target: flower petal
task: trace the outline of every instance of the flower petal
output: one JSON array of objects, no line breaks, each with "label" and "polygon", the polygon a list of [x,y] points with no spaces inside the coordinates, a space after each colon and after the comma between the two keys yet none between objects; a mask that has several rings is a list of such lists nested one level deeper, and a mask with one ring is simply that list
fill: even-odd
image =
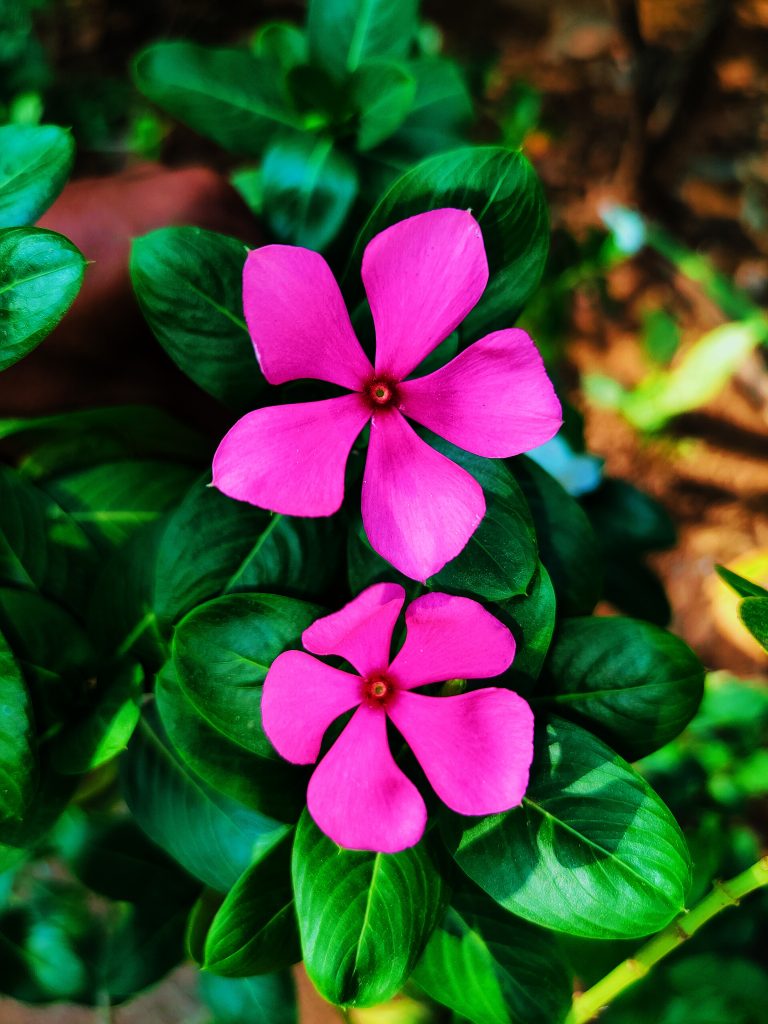
[{"label": "flower petal", "polygon": [[277,657],[270,668],[263,685],[261,708],[264,731],[276,750],[287,760],[297,764],[311,764],[317,760],[325,732],[335,719],[361,702],[362,696],[362,679],[331,667],[300,651],[286,651]]},{"label": "flower petal", "polygon": [[312,775],[307,794],[308,809],[319,828],[340,846],[351,849],[369,850],[393,854],[416,844],[423,834],[427,817],[426,807],[418,790],[396,765],[389,748],[386,730],[386,716],[383,711],[362,705],[357,711]]},{"label": "flower petal", "polygon": [[487,457],[509,457],[529,450],[551,439],[557,432],[562,422],[562,409],[537,348],[529,336],[521,329],[509,329],[490,334],[473,344],[449,363],[428,376],[400,383],[400,411],[465,450]]},{"label": "flower petal", "polygon": [[390,647],[394,626],[405,599],[405,590],[399,584],[381,583],[369,587],[339,611],[317,620],[303,632],[302,641],[306,649],[317,655],[337,655],[346,659],[364,676],[387,669],[390,661]]},{"label": "flower petal", "polygon": [[442,699],[402,691],[387,709],[390,717],[413,751],[436,793],[448,807],[463,815],[480,815],[502,812],[520,804],[526,790],[533,753],[533,714],[526,701],[511,691],[499,688],[488,688]]},{"label": "flower petal", "polygon": [[376,329],[376,373],[399,380],[406,376],[443,340],[448,336],[478,302],[488,281],[488,268],[480,226],[467,210],[439,209],[414,216],[395,224],[374,237],[365,249],[362,266],[362,276]]},{"label": "flower petal", "polygon": [[391,674],[400,686],[408,689],[428,683],[457,678],[486,678],[498,675],[509,667],[515,655],[515,640],[510,630],[476,601],[468,598],[438,593],[424,595],[411,603],[406,612],[407,635],[404,644],[391,664]]},{"label": "flower petal", "polygon": [[321,401],[258,409],[239,419],[220,443],[213,460],[213,484],[226,495],[282,514],[313,517],[330,515],[337,511],[343,501],[345,468],[350,450],[370,415],[358,394]]},{"label": "flower petal", "polygon": [[333,274],[322,256],[308,249],[282,245],[269,245],[249,252],[243,274],[243,301],[245,316],[261,369],[267,380],[273,384],[304,378],[323,380],[358,391],[372,375],[373,370],[354,333],[344,301]]},{"label": "flower petal", "polygon": [[438,571],[461,551],[479,524],[485,512],[485,501],[481,487],[470,474],[427,445],[395,410],[381,415],[374,415],[362,489],[362,514],[366,533],[374,549],[406,576],[423,581]]}]

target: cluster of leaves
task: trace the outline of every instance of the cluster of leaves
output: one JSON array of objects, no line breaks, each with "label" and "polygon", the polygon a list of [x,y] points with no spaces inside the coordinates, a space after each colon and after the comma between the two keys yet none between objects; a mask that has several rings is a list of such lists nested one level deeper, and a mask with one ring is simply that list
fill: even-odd
[{"label": "cluster of leaves", "polygon": [[284,23],[268,23],[257,32],[248,47],[221,49],[184,42],[158,42],[141,51],[134,63],[134,80],[143,94],[174,117],[239,156],[260,158],[259,166],[240,168],[232,179],[246,200],[280,241],[324,250],[338,235],[358,199],[358,212],[365,212],[387,184],[416,159],[462,144],[473,108],[459,66],[439,54],[439,34],[419,22],[417,0],[309,0],[306,28]]},{"label": "cluster of leaves", "polygon": [[[158,977],[186,951],[204,968],[206,994],[219,1021],[292,1020],[294,995],[285,970],[300,959],[323,996],[345,1005],[371,1005],[397,993],[407,982],[474,1024],[558,1021],[568,1006],[572,983],[559,936],[628,940],[660,929],[684,908],[692,867],[683,834],[660,797],[628,762],[663,746],[683,729],[698,708],[704,673],[689,648],[650,620],[591,615],[609,589],[611,553],[623,548],[628,573],[661,530],[655,515],[617,515],[615,509],[645,509],[634,491],[607,480],[579,502],[532,459],[484,460],[451,448],[450,456],[478,477],[489,511],[465,550],[425,587],[473,596],[509,625],[518,640],[518,657],[500,683],[523,693],[534,707],[538,727],[531,785],[521,808],[483,819],[463,819],[430,802],[432,827],[418,846],[395,856],[341,850],[319,832],[304,808],[307,772],[279,760],[260,727],[260,687],[276,654],[300,646],[304,627],[375,580],[399,578],[368,546],[356,509],[361,450],[352,455],[346,506],[330,519],[297,520],[234,502],[208,487],[211,443],[154,409],[113,408],[32,420],[0,421],[0,432],[20,453],[18,468],[0,473],[0,616],[3,704],[14,723],[0,742],[0,865],[7,871],[0,935],[14,951],[14,969],[0,976],[0,987],[28,1000],[121,1001]],[[363,340],[371,337],[356,270],[365,241],[386,226],[424,209],[448,206],[476,210],[487,249],[492,278],[481,303],[431,359],[436,366],[484,332],[508,325],[538,285],[547,251],[548,222],[540,184],[521,154],[501,147],[473,147],[432,156],[398,178],[365,222],[343,285]],[[233,412],[281,400],[260,375],[241,315],[241,273],[246,251],[239,241],[194,228],[171,228],[137,239],[130,264],[137,298],[157,338],[180,368]],[[41,873],[37,854],[63,864],[54,886]],[[289,384],[285,396],[308,395],[308,384]],[[136,890],[136,873],[155,881]]]},{"label": "cluster of leaves", "polygon": [[76,297],[83,279],[86,259],[71,242],[57,233],[31,226],[59,194],[70,173],[74,152],[74,144],[68,131],[55,126],[7,125],[0,127],[0,371],[18,361],[43,340],[57,324]]}]

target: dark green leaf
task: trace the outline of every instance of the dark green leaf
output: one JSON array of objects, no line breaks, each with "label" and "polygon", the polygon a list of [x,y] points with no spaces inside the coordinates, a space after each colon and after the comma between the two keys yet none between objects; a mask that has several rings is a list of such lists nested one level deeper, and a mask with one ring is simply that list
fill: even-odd
[{"label": "dark green leaf", "polygon": [[483,893],[467,883],[452,899],[444,920],[435,930],[413,975],[413,981],[431,997],[474,1024],[556,1024],[563,1019],[571,1001],[571,982],[554,936],[503,910]]},{"label": "dark green leaf", "polygon": [[602,580],[602,564],[597,540],[582,508],[558,483],[535,463],[523,455],[507,462],[526,498],[536,529],[541,560],[549,573],[558,599],[559,610],[566,615],[576,615],[590,612],[600,597]]},{"label": "dark green leaf", "polygon": [[260,861],[244,873],[229,893],[213,919],[205,941],[203,967],[215,974],[231,977],[246,977],[281,969],[299,961],[301,957],[291,878],[291,854],[293,835],[289,834]]},{"label": "dark green leaf", "polygon": [[172,746],[193,771],[215,789],[236,801],[281,821],[296,822],[305,803],[307,777],[303,770],[285,762],[257,756],[222,734],[203,718],[184,694],[169,663],[157,677],[155,694],[159,714]]},{"label": "dark green leaf", "polygon": [[768,597],[768,590],[756,583],[745,578],[721,565],[716,565],[715,569],[722,580],[726,583],[740,596],[744,598],[754,597],[763,598]]},{"label": "dark green leaf", "polygon": [[251,47],[256,56],[271,61],[285,73],[297,65],[306,63],[308,56],[308,46],[305,33],[296,25],[285,22],[270,22],[258,29],[252,40]]},{"label": "dark green leaf", "polygon": [[417,0],[310,0],[308,13],[307,28],[311,58],[334,76],[342,78],[356,70],[362,62],[372,57],[405,57],[417,32]]},{"label": "dark green leaf", "polygon": [[296,135],[275,140],[266,151],[260,173],[262,211],[272,231],[280,241],[320,251],[333,240],[347,217],[358,190],[357,172],[348,158],[327,139],[306,135]]},{"label": "dark green leaf", "polygon": [[176,629],[173,646],[174,661],[183,690],[196,709],[214,728],[252,753],[268,758],[277,756],[262,727],[260,711],[262,684],[273,661],[284,650],[301,647],[301,634],[321,613],[318,607],[290,598],[264,594],[235,594],[219,598],[197,608],[183,619]]},{"label": "dark green leaf", "polygon": [[638,759],[661,747],[681,732],[697,712],[703,693],[704,671],[698,659],[686,644],[674,635],[646,622],[614,617],[588,617],[564,620],[560,624],[546,664],[546,676],[537,690],[561,714],[594,731],[630,760]]},{"label": "dark green leaf", "polygon": [[431,157],[406,172],[394,183],[375,208],[363,228],[357,245],[355,265],[359,266],[363,248],[374,235],[400,220],[427,210],[448,207],[472,210],[481,227],[490,270],[490,282],[481,300],[462,325],[462,337],[470,341],[492,330],[510,327],[539,282],[548,251],[549,233],[546,205],[540,183],[529,162],[519,153],[496,146],[464,148]]},{"label": "dark green leaf", "polygon": [[409,62],[408,68],[416,81],[416,91],[413,104],[405,120],[388,144],[417,158],[460,146],[465,139],[466,130],[472,117],[472,104],[466,84],[457,65],[452,61],[438,57],[425,57]]},{"label": "dark green leaf", "polygon": [[32,705],[22,673],[4,636],[0,632],[0,704],[3,722],[0,732],[0,818],[21,819],[31,801],[37,777],[37,758],[33,740]]},{"label": "dark green leaf", "polygon": [[139,826],[190,873],[211,887],[223,892],[227,891],[248,866],[266,853],[284,835],[286,827],[218,793],[192,772],[173,750],[153,710],[147,708],[121,762],[122,789],[126,801]]},{"label": "dark green leaf", "polygon": [[0,127],[0,228],[34,223],[53,201],[63,187],[70,172],[74,156],[74,140],[66,129],[50,125],[38,126],[13,124]]},{"label": "dark green leaf", "polygon": [[230,237],[195,227],[161,228],[133,241],[130,269],[134,290],[143,313],[158,340],[178,366],[197,384],[218,399],[239,409],[252,408],[265,385],[248,333],[242,310],[242,272],[247,253],[246,245]]},{"label": "dark green leaf", "polygon": [[690,874],[690,860],[683,836],[666,806],[630,766],[589,732],[555,717],[538,737],[530,784],[521,807],[462,827],[458,820],[449,830],[457,861],[464,871],[503,907],[537,924],[572,935],[599,938],[636,938],[660,930],[683,910]]},{"label": "dark green leaf", "polygon": [[36,228],[8,228],[0,231],[0,370],[12,365],[28,353],[48,335],[59,322],[76,297],[82,282],[85,268],[85,258],[69,240],[53,232]]},{"label": "dark green leaf", "polygon": [[538,568],[531,582],[528,593],[496,604],[494,611],[510,628],[516,640],[516,654],[508,676],[512,684],[521,675],[533,680],[538,677],[550,645],[555,626],[556,610],[556,598],[548,573],[540,562]]},{"label": "dark green leaf", "polygon": [[211,974],[202,974],[200,978],[200,990],[202,998],[213,1014],[212,1024],[296,1024],[297,1019],[296,998],[293,981],[289,971],[246,979],[235,979],[221,978]]},{"label": "dark green leaf", "polygon": [[352,76],[349,87],[352,101],[358,113],[357,147],[363,152],[375,148],[392,135],[402,124],[413,105],[416,91],[416,82],[406,65],[384,60],[369,60],[358,67]]},{"label": "dark green leaf", "polygon": [[623,480],[606,478],[598,488],[583,498],[583,505],[602,548],[606,553],[625,555],[629,552],[640,554],[673,546],[676,540],[675,526],[664,506],[637,488]]},{"label": "dark green leaf", "polygon": [[160,42],[147,47],[136,58],[133,68],[134,79],[141,92],[163,109],[201,134],[209,137],[227,149],[248,155],[258,155],[277,129],[296,126],[296,118],[287,105],[280,76],[275,74],[273,62],[259,58],[246,50],[211,48],[188,42]]},{"label": "dark green leaf", "polygon": [[370,1006],[396,994],[408,978],[442,912],[447,895],[429,838],[399,854],[381,854],[341,849],[319,830],[306,811],[298,824],[293,857],[293,881],[305,966],[312,981],[326,999],[340,1005]]},{"label": "dark green leaf", "polygon": [[749,597],[742,602],[739,609],[739,615],[746,627],[764,649],[768,650],[768,597]]}]

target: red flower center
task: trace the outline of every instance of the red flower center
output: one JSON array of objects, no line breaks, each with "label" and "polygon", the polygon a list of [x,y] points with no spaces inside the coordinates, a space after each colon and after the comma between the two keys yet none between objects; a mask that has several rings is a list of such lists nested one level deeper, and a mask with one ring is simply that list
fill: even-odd
[{"label": "red flower center", "polygon": [[395,404],[397,400],[397,390],[395,382],[387,379],[374,379],[365,387],[365,395],[374,408],[384,408]]},{"label": "red flower center", "polygon": [[365,680],[363,689],[365,702],[371,707],[384,707],[389,701],[395,691],[394,685],[387,679],[381,676],[376,675]]}]

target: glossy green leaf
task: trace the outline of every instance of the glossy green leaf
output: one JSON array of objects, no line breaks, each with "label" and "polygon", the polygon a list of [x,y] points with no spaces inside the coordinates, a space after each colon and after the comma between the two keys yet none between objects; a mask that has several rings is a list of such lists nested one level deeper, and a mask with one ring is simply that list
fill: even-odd
[{"label": "glossy green leaf", "polygon": [[688,646],[676,636],[646,622],[614,617],[587,617],[563,620],[560,624],[546,664],[545,677],[535,692],[560,714],[592,730],[629,760],[636,760],[661,747],[680,733],[697,712],[703,694],[704,670],[698,659]]},{"label": "glossy green leaf", "polygon": [[525,593],[537,568],[538,559],[534,529],[525,499],[517,482],[502,461],[482,458],[463,451],[435,436],[429,436],[430,444],[470,473],[482,486],[486,503],[485,516],[461,553],[426,583],[431,589],[440,590],[444,588],[460,590],[494,601],[499,601]]},{"label": "glossy green leaf", "polygon": [[339,232],[357,195],[358,187],[357,173],[353,164],[329,139],[305,135],[296,135],[275,140],[266,151],[260,171],[261,201],[262,212],[276,238],[280,241],[320,251],[325,248]]},{"label": "glossy green leaf", "polygon": [[228,979],[205,973],[200,976],[200,996],[214,1015],[211,1024],[296,1024],[297,1018],[296,997],[294,985],[290,972],[282,972],[245,979]]},{"label": "glossy green leaf", "polygon": [[262,757],[252,753],[214,728],[197,710],[184,694],[170,662],[157,677],[155,692],[158,710],[163,726],[174,749],[196,774],[205,779],[210,786],[234,800],[280,821],[293,822],[297,820],[306,801],[307,771],[280,760]]},{"label": "glossy green leaf", "polygon": [[203,968],[215,974],[230,977],[246,977],[282,969],[301,960],[301,955],[291,881],[291,854],[293,835],[289,834],[260,861],[244,873],[231,890],[214,917],[205,939]]},{"label": "glossy green leaf", "polygon": [[74,142],[70,133],[66,129],[51,125],[38,126],[13,124],[0,127],[0,228],[16,226],[34,223],[53,201],[63,187],[71,170],[74,157]]},{"label": "glossy green leaf", "polygon": [[385,60],[369,60],[358,67],[351,78],[349,87],[352,102],[358,111],[357,147],[363,152],[375,148],[391,136],[403,123],[413,105],[416,92],[416,82],[407,65]]},{"label": "glossy green leaf", "polygon": [[416,34],[418,0],[310,0],[308,12],[307,28],[311,59],[335,76],[341,78],[357,69],[363,61],[373,57],[405,57]]},{"label": "glossy green leaf", "polygon": [[548,572],[556,592],[560,613],[567,615],[576,615],[590,612],[601,595],[602,579],[602,564],[597,539],[583,510],[558,482],[531,460],[522,455],[507,462],[523,492],[535,525],[540,557]]},{"label": "glossy green leaf", "polygon": [[275,514],[226,497],[201,481],[194,486],[172,515],[164,532],[158,556],[153,607],[163,622],[169,625],[195,606],[219,594],[248,590],[279,590],[303,596],[318,596],[334,581],[336,556],[340,545],[338,523],[329,518],[303,519]]},{"label": "glossy green leaf", "polygon": [[259,155],[276,130],[295,125],[295,117],[287,105],[280,76],[275,74],[272,62],[260,59],[246,50],[212,48],[189,42],[158,42],[143,50],[136,58],[133,68],[134,79],[141,92],[160,107],[199,133],[210,138],[231,151],[248,155]]},{"label": "glossy green leaf", "polygon": [[0,732],[0,818],[20,819],[31,801],[37,777],[37,762],[31,701],[21,670],[5,637],[0,632],[0,708],[2,708],[3,726]]},{"label": "glossy green leaf", "polygon": [[75,299],[83,279],[86,259],[71,242],[59,234],[39,228],[7,228],[0,231],[0,370],[12,365],[36,347],[57,325]]},{"label": "glossy green leaf", "polygon": [[492,610],[511,629],[516,641],[516,650],[514,660],[508,674],[511,685],[517,689],[515,683],[521,675],[533,681],[538,677],[550,646],[555,627],[556,611],[556,595],[544,564],[540,563],[529,586],[528,593],[497,603]]},{"label": "glossy green leaf", "polygon": [[398,221],[426,210],[448,207],[471,210],[480,224],[489,264],[490,280],[482,298],[461,327],[462,338],[470,342],[492,330],[511,327],[522,308],[539,283],[548,251],[549,231],[546,206],[541,185],[531,166],[521,153],[497,146],[463,148],[428,158],[399,177],[373,210],[360,235],[353,265],[359,266],[363,248],[373,236]]},{"label": "glossy green leaf", "polygon": [[313,983],[327,1000],[342,1005],[369,1006],[396,995],[408,978],[443,911],[447,894],[429,838],[397,855],[344,850],[322,834],[306,811],[299,822],[294,845],[293,881],[305,967]]},{"label": "glossy green leaf", "polygon": [[768,597],[749,597],[742,602],[739,609],[739,615],[742,621],[749,631],[761,645],[768,652]]},{"label": "glossy green leaf", "polygon": [[566,720],[555,718],[539,733],[529,787],[520,808],[463,826],[457,818],[448,830],[459,866],[500,905],[532,922],[567,934],[597,938],[636,938],[660,930],[683,910],[690,877],[690,859],[681,831],[663,802],[628,764],[591,734]]},{"label": "glossy green leaf", "polygon": [[173,655],[178,677],[185,694],[199,712],[215,729],[247,750],[266,758],[277,756],[262,727],[260,711],[262,684],[273,661],[284,650],[301,647],[301,634],[322,612],[318,607],[290,598],[273,595],[244,593],[224,596],[198,607],[180,622],[174,635]]},{"label": "glossy green leaf", "polygon": [[472,117],[472,104],[466,84],[458,67],[453,61],[439,57],[424,57],[409,62],[408,67],[416,82],[416,90],[413,103],[404,121],[387,144],[416,158],[458,147],[465,141],[466,132]]},{"label": "glossy green leaf", "polygon": [[136,821],[148,836],[188,871],[207,885],[222,892],[227,891],[248,866],[266,853],[285,834],[285,826],[216,792],[191,770],[172,749],[153,709],[147,708],[144,713],[126,754],[121,760],[121,778],[123,795]]},{"label": "glossy green leaf", "polygon": [[239,409],[253,408],[266,385],[258,365],[242,312],[242,275],[247,249],[243,243],[224,235],[194,227],[169,227],[160,229],[134,240],[131,252],[130,270],[134,291],[143,313],[158,340],[173,360],[195,383],[222,401]]},{"label": "glossy green leaf", "polygon": [[432,998],[474,1024],[556,1024],[563,1019],[570,1005],[572,985],[561,952],[553,935],[505,911],[468,882],[452,898],[444,919],[433,933],[412,977],[413,981]]},{"label": "glossy green leaf", "polygon": [[756,583],[745,578],[721,565],[716,565],[715,569],[721,579],[733,589],[737,594],[743,598],[755,597],[762,598],[768,598],[768,590]]}]

